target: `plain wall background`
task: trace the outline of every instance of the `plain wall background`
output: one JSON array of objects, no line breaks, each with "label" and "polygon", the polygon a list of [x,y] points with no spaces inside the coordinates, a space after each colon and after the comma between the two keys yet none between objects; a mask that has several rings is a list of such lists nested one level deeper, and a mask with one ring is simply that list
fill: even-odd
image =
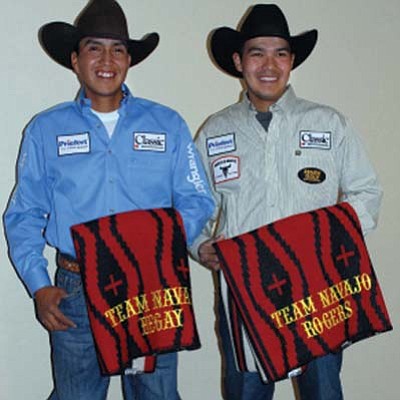
[{"label": "plain wall background", "polygon": [[[400,272],[398,259],[399,231],[399,139],[398,130],[400,91],[399,78],[400,2],[396,0],[277,0],[287,16],[292,34],[313,28],[319,29],[319,41],[313,54],[292,76],[291,80],[299,96],[332,105],[350,117],[361,134],[381,180],[385,193],[379,228],[368,237],[369,250],[383,289],[394,327],[394,331],[354,345],[345,351],[343,377],[346,399],[357,400],[381,399],[395,400],[400,398],[397,381],[400,368],[399,334]],[[150,58],[130,71],[127,82],[135,95],[152,99],[177,109],[185,118],[194,134],[208,115],[237,100],[241,89],[239,82],[216,69],[209,60],[205,44],[209,31],[219,26],[235,26],[251,2],[244,0],[145,0],[119,0],[128,18],[131,38],[139,38],[148,32],[157,31],[161,36],[160,46]],[[38,44],[37,29],[45,23],[58,20],[71,23],[85,4],[86,0],[23,0],[10,2],[1,0],[0,26],[3,43],[0,67],[2,79],[1,114],[0,201],[3,212],[15,180],[15,164],[23,129],[34,114],[57,103],[74,98],[79,86],[74,75],[49,59]],[[0,400],[46,399],[52,386],[47,333],[36,321],[32,302],[17,277],[7,256],[6,242],[2,237],[0,248],[0,291],[1,295],[0,322]],[[219,387],[220,367],[219,354],[214,332],[213,293],[212,277],[207,270],[192,262],[192,276],[195,308],[203,346],[201,350],[181,353],[179,372],[181,396],[186,400],[221,400]],[[275,399],[292,399],[290,382],[278,383]],[[121,400],[118,379],[113,378],[108,399]],[[53,251],[47,251],[52,264]]]}]

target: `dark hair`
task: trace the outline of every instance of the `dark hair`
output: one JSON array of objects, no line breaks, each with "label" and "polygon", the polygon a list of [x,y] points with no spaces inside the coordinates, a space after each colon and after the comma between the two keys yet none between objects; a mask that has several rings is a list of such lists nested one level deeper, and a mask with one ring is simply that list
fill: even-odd
[{"label": "dark hair", "polygon": [[[83,38],[79,39],[74,47],[73,52],[76,52],[77,56],[78,54],[79,56],[80,46],[81,41],[86,37],[81,37]],[[123,44],[126,48],[129,54],[128,40],[122,40],[121,38],[121,44]]]},{"label": "dark hair", "polygon": [[[239,48],[237,52],[239,55],[241,59],[242,59],[244,47],[246,42],[251,39],[252,39],[254,38],[250,38],[244,41],[243,42]],[[290,43],[288,41],[289,48],[289,52],[292,53],[293,53],[291,47]]]},{"label": "dark hair", "polygon": [[77,55],[79,55],[80,47],[80,41],[78,41],[74,47],[73,52],[76,52]]}]

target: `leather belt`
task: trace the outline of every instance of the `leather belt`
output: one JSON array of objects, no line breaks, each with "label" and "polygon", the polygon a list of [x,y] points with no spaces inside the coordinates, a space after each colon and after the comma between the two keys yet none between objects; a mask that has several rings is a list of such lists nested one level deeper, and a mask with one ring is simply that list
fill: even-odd
[{"label": "leather belt", "polygon": [[80,274],[80,267],[78,263],[75,260],[68,256],[58,253],[57,258],[57,265],[61,268],[74,273]]}]

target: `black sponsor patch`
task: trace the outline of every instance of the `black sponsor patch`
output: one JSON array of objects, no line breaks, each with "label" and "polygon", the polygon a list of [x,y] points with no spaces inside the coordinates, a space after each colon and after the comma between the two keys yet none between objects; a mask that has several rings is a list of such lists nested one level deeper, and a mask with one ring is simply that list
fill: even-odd
[{"label": "black sponsor patch", "polygon": [[300,180],[306,183],[311,184],[317,184],[321,183],[326,180],[326,176],[325,172],[318,168],[310,167],[309,167],[301,169],[298,173],[298,176]]}]

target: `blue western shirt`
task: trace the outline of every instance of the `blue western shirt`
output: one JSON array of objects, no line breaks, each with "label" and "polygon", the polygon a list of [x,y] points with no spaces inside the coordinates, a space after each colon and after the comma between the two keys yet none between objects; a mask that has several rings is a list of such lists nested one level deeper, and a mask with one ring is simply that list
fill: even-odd
[{"label": "blue western shirt", "polygon": [[90,102],[81,91],[76,101],[61,104],[41,113],[33,119],[26,129],[18,161],[18,177],[17,184],[4,217],[5,228],[12,260],[21,278],[32,295],[40,288],[51,284],[43,251],[46,243],[64,253],[75,255],[70,229],[72,225],[112,214],[131,210],[170,207],[176,208],[182,216],[189,244],[193,242],[213,212],[214,205],[205,176],[189,131],[183,119],[174,111],[164,106],[144,99],[133,97],[124,85],[124,96],[119,111],[120,117],[110,140],[103,123],[90,111]]}]

